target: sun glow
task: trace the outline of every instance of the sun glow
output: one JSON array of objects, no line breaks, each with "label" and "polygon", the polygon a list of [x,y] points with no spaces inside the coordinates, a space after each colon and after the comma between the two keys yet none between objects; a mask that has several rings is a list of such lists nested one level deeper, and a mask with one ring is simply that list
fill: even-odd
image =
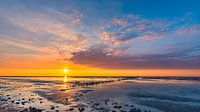
[{"label": "sun glow", "polygon": [[70,70],[67,69],[62,70],[65,72],[63,73],[66,73]]}]

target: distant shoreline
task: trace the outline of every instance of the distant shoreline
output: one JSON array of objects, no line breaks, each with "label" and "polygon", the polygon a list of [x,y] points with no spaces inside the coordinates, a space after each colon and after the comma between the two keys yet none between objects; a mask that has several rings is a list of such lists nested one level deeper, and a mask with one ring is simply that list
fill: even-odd
[{"label": "distant shoreline", "polygon": [[[101,78],[106,77],[104,78],[109,77],[115,77],[113,78],[117,77],[121,77],[134,78],[139,78],[137,77],[146,78],[174,78],[178,77],[176,78],[181,77],[186,77],[184,78],[189,77],[195,77],[193,78],[198,77],[200,77],[200,76],[71,76],[73,75],[69,76],[67,74],[67,77],[96,77],[94,78],[99,77]],[[64,75],[63,76],[59,75],[60,76],[0,76],[1,77],[63,77]]]},{"label": "distant shoreline", "polygon": [[[158,79],[173,80],[191,80],[200,81],[200,76],[68,76],[66,77],[73,78],[117,78],[132,79]],[[20,77],[18,78],[23,77],[64,77],[62,76],[0,76],[0,78],[7,77]]]}]

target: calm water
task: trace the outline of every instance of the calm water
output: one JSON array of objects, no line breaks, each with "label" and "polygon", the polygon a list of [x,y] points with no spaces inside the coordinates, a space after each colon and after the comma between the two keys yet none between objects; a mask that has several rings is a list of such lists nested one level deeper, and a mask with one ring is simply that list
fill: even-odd
[{"label": "calm water", "polygon": [[[99,103],[98,106],[107,109],[106,111],[110,111],[114,110],[118,111],[123,110],[129,111],[132,107],[131,105],[142,110],[160,111],[171,112],[200,112],[200,83],[199,78],[193,77],[144,77],[140,78],[136,77],[0,77],[0,98],[1,102],[0,111],[6,111],[10,110],[14,111],[18,111],[22,110],[31,106],[35,107],[44,111],[55,111],[56,109],[63,112],[70,108],[76,108],[80,104],[85,106],[85,112],[96,111],[97,107],[94,107],[95,103]],[[112,106],[115,104],[123,106],[118,110]],[[107,99],[111,103],[105,104],[104,104]],[[72,111],[80,111],[75,109]]]}]

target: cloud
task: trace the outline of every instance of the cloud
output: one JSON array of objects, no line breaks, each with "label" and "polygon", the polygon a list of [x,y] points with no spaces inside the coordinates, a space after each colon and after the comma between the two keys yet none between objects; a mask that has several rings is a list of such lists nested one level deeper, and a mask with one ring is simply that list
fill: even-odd
[{"label": "cloud", "polygon": [[200,29],[199,31],[200,27],[200,24],[193,24],[186,27],[183,27],[176,30],[176,34],[179,36],[187,36],[191,37],[192,36],[196,36],[200,34]]},{"label": "cloud", "polygon": [[[148,43],[148,41],[153,41],[160,40],[163,38],[168,38],[172,37],[177,38],[181,36],[187,37],[191,37],[197,35],[199,35],[199,25],[197,24],[189,23],[193,21],[193,19],[189,18],[192,15],[188,12],[185,16],[171,20],[163,19],[151,19],[143,17],[143,16],[131,14],[132,15],[126,15],[122,17],[115,17],[108,23],[109,24],[104,26],[101,36],[101,40],[100,44],[104,46],[106,46],[105,49],[106,50],[108,54],[121,55],[125,52],[126,52],[127,48],[131,48],[133,47],[135,43],[133,42],[140,40],[141,43]],[[165,40],[167,39],[162,39]]]},{"label": "cloud", "polygon": [[[18,33],[14,34],[4,34],[4,36],[0,38],[2,43],[7,44],[13,45],[27,49],[33,49],[38,51],[39,52],[43,51],[44,52],[49,51],[50,54],[57,54],[61,56],[67,58],[65,57],[71,58],[71,53],[74,52],[79,52],[86,49],[90,44],[89,40],[82,34],[76,28],[80,23],[83,16],[82,14],[74,11],[72,12],[65,12],[65,13],[54,9],[48,8],[43,8],[45,9],[39,11],[35,10],[29,10],[25,8],[18,7],[17,9],[13,8],[7,9],[0,9],[0,17],[9,24],[13,26],[16,29],[12,29]],[[18,32],[18,29],[22,29],[20,30]]]},{"label": "cloud", "polygon": [[149,32],[148,34],[140,36],[139,38],[138,36],[139,39],[147,41],[150,40],[154,40],[159,39],[164,35],[157,33]]},{"label": "cloud", "polygon": [[126,21],[125,21],[121,19],[114,18],[113,21],[113,23],[117,25],[126,26],[127,25]]},{"label": "cloud", "polygon": [[[145,19],[144,17],[132,15],[128,15],[121,19],[113,19],[116,21],[109,23],[111,24],[104,28],[105,31],[110,33],[113,36],[117,38],[122,41],[130,40],[136,38],[140,37],[141,36],[150,34],[151,36],[151,33],[160,33],[167,32],[169,27],[170,27],[168,21],[162,20],[153,20]],[[121,23],[125,24],[126,22],[126,25],[117,26],[120,24],[118,23],[123,24]]]},{"label": "cloud", "polygon": [[164,33],[168,32],[169,26],[170,28],[168,21],[160,20],[149,20],[144,18],[144,17],[136,15],[128,15],[124,17],[119,19],[120,18],[114,18],[112,22],[110,22],[105,28],[104,26],[103,32],[101,38],[101,44],[102,44],[109,47],[110,49],[113,48],[113,52],[115,48],[120,49],[121,49],[124,47],[131,46],[131,41],[139,38],[144,40],[152,40],[159,39]]},{"label": "cloud", "polygon": [[133,56],[124,55],[120,56],[114,55],[107,55],[102,48],[92,48],[88,50],[76,53],[74,53],[74,57],[72,59],[73,62],[75,63],[87,65],[87,66],[98,67],[109,69],[199,69],[200,67],[200,54],[196,55],[197,56],[192,55],[188,55],[194,52],[192,51],[185,51],[173,52],[162,54],[153,55]]}]

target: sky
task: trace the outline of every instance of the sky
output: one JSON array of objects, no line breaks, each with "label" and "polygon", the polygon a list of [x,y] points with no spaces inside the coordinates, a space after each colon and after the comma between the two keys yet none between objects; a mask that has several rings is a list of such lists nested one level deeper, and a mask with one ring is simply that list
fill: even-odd
[{"label": "sky", "polygon": [[69,69],[69,75],[142,75],[146,76],[153,75],[164,76],[168,75],[189,76],[198,76],[200,72],[200,1],[198,0],[136,0],[61,0],[0,0],[0,76],[21,75],[63,75],[62,69]]}]

